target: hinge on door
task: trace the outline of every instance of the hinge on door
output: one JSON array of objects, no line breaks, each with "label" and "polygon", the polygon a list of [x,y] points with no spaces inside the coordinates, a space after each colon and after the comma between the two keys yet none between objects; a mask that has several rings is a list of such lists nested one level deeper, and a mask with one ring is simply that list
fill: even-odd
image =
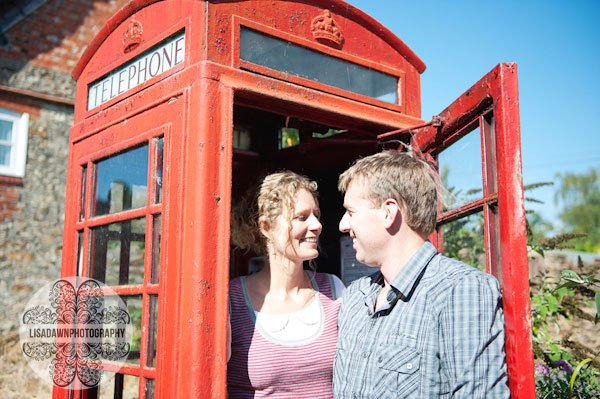
[{"label": "hinge on door", "polygon": [[433,116],[431,121],[418,125],[409,127],[403,129],[395,130],[378,135],[377,138],[379,140],[404,133],[409,132],[423,128],[428,126],[432,126],[438,128],[443,125],[443,117],[438,115]]}]

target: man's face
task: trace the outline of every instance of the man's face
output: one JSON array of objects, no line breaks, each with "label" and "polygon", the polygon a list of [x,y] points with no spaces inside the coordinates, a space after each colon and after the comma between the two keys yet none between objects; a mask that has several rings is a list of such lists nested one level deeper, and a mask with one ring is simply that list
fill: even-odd
[{"label": "man's face", "polygon": [[358,261],[370,266],[381,266],[382,250],[385,246],[386,230],[384,224],[385,213],[381,207],[375,207],[369,197],[370,191],[368,187],[368,183],[362,177],[351,181],[345,194],[343,205],[346,211],[339,224],[339,230],[344,233],[348,233],[353,239],[353,247],[356,251],[356,257]]}]

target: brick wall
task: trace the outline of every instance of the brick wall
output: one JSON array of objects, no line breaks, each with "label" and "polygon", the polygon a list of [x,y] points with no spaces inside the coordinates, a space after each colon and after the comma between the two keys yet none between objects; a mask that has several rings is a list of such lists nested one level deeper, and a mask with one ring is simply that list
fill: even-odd
[{"label": "brick wall", "polygon": [[129,1],[123,0],[50,0],[4,33],[8,43],[0,48],[0,84],[69,99],[74,99],[75,83],[71,76],[71,72],[88,44],[92,40],[108,19]]},{"label": "brick wall", "polygon": [[4,222],[4,220],[13,216],[18,210],[18,205],[20,197],[20,191],[17,186],[21,183],[21,179],[4,179],[0,178],[0,223]]},{"label": "brick wall", "polygon": [[17,62],[66,74],[70,74],[86,46],[98,32],[107,20],[128,2],[124,0],[49,0],[26,18],[7,31],[6,35],[10,44],[4,48],[0,48],[0,57]]}]

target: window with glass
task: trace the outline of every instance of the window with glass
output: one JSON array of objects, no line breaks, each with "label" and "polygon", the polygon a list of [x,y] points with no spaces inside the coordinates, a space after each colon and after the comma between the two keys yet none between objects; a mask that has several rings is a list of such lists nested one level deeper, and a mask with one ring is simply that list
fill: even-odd
[{"label": "window with glass", "polygon": [[399,78],[379,71],[306,48],[294,43],[241,26],[240,31],[240,59],[251,63],[296,76],[394,104],[398,104],[398,82]]},{"label": "window with glass", "polygon": [[163,208],[163,159],[165,140],[163,134],[149,136],[132,146],[112,153],[107,157],[90,160],[80,166],[81,196],[78,227],[78,274],[100,281],[111,287],[125,303],[132,322],[133,336],[125,367],[115,373],[109,365],[101,365],[113,377],[96,387],[87,390],[82,398],[136,398],[153,399],[156,381],[160,270],[161,233]]},{"label": "window with glass", "polygon": [[15,177],[23,177],[25,172],[28,131],[28,123],[29,117],[27,113],[20,114],[0,107],[0,175]]},{"label": "window with glass", "polygon": [[437,232],[444,255],[455,258],[480,269],[493,273],[501,280],[501,275],[496,268],[500,267],[498,256],[498,201],[496,171],[494,162],[495,142],[493,126],[493,115],[491,111],[480,116],[462,130],[457,141],[452,141],[437,157],[440,174],[440,207],[442,212],[438,220]]}]

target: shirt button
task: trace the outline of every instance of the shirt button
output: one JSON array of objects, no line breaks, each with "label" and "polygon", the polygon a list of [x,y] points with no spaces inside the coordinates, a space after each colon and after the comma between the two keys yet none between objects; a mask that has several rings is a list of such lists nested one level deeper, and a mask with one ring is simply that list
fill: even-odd
[{"label": "shirt button", "polygon": [[413,367],[411,363],[409,363],[406,365],[406,369],[408,370],[411,370]]},{"label": "shirt button", "polygon": [[378,359],[378,361],[380,364],[383,360],[383,357],[380,356]]},{"label": "shirt button", "polygon": [[367,358],[369,356],[369,352],[363,352],[362,356],[364,357],[362,358]]}]

